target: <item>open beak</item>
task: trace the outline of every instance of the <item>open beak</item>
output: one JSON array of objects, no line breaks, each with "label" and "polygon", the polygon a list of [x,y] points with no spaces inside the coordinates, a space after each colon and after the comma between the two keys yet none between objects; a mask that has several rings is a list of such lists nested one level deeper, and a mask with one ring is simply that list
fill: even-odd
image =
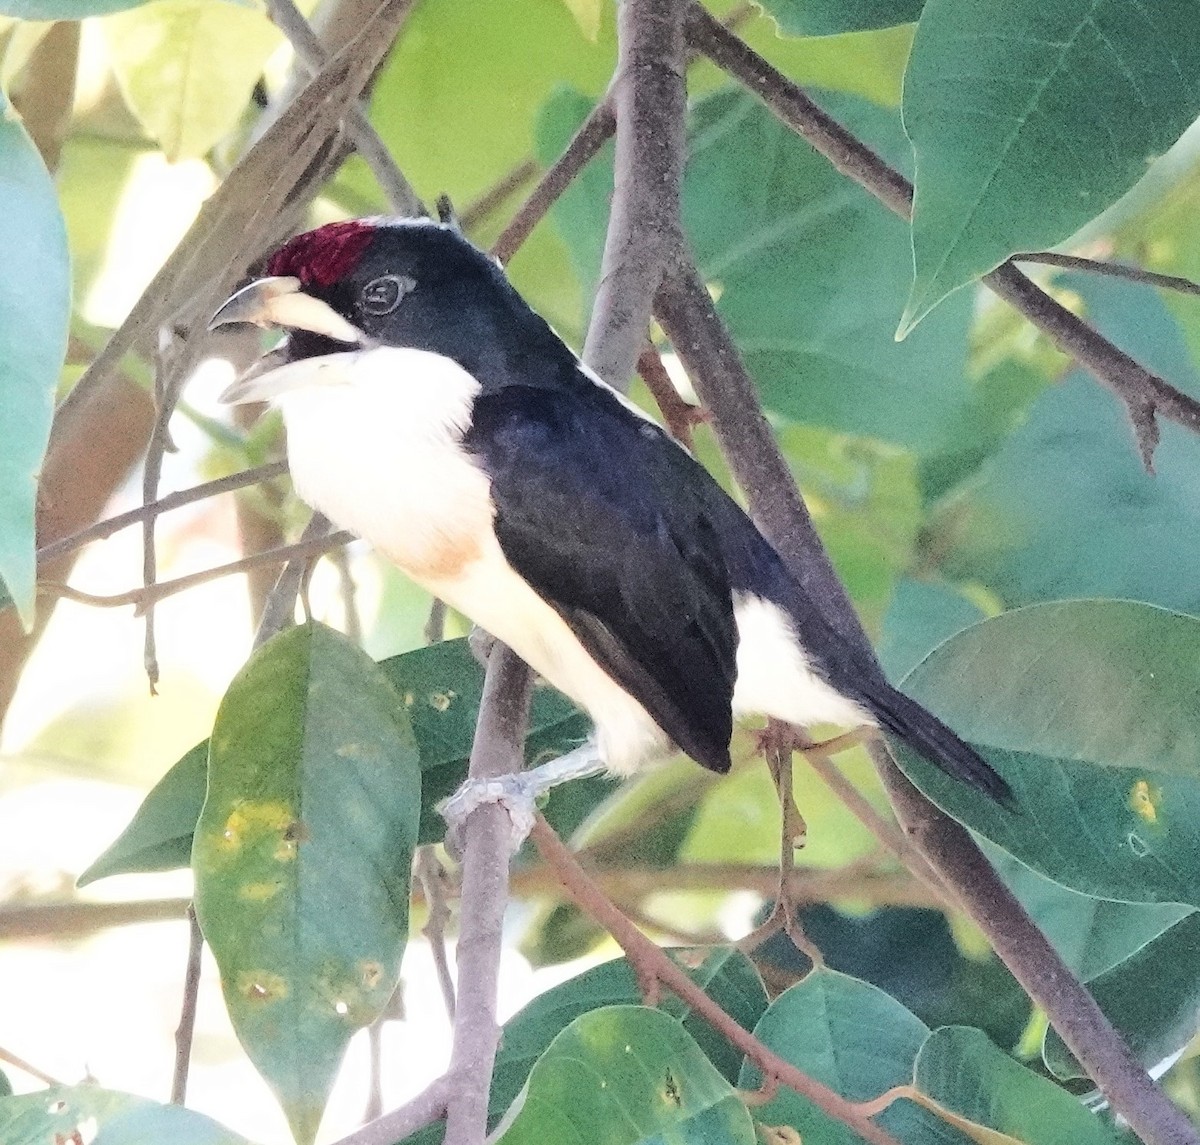
[{"label": "open beak", "polygon": [[[362,332],[321,300],[303,292],[300,279],[289,276],[257,279],[239,290],[217,310],[209,324],[209,330],[232,323],[251,323],[261,327],[308,331],[356,347],[367,344],[368,340]],[[281,347],[263,356],[222,393],[220,401],[229,404],[269,401],[290,389],[313,383],[316,361],[288,363]]]}]

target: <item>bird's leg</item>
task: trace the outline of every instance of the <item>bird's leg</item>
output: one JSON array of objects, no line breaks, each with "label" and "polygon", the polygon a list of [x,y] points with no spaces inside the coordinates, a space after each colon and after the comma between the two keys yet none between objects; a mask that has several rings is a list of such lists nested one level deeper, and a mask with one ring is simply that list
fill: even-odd
[{"label": "bird's leg", "polygon": [[595,743],[589,740],[578,748],[527,771],[486,779],[468,779],[439,809],[448,824],[447,846],[456,854],[462,828],[469,814],[484,803],[498,803],[505,807],[512,821],[511,849],[515,854],[533,827],[538,799],[563,782],[604,773],[607,769]]}]

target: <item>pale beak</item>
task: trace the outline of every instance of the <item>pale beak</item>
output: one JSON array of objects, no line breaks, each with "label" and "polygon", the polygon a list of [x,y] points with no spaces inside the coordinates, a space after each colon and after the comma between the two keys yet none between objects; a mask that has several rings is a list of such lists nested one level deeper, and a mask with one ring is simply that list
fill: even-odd
[{"label": "pale beak", "polygon": [[[366,335],[322,301],[304,292],[299,278],[287,276],[258,279],[238,291],[218,309],[209,325],[210,330],[230,323],[251,323],[265,328],[278,327],[291,330],[305,330],[353,346],[370,345]],[[270,401],[290,390],[327,381],[333,384],[344,377],[339,353],[289,363],[282,345],[258,360],[221,394],[220,400],[228,405]]]},{"label": "pale beak", "polygon": [[304,292],[299,278],[288,276],[257,279],[239,290],[218,309],[209,324],[209,329],[232,323],[250,323],[263,327],[276,327],[305,330],[342,342],[358,344],[365,340],[364,334],[324,302]]}]

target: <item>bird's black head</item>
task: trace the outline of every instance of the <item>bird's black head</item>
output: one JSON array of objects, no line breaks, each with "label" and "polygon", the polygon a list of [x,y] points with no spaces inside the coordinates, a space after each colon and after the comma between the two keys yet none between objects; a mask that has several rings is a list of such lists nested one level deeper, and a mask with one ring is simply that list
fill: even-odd
[{"label": "bird's black head", "polygon": [[512,288],[499,265],[452,226],[428,220],[355,220],[330,224],[292,238],[268,259],[266,276],[240,290],[217,312],[213,325],[246,320],[291,331],[287,355],[290,360],[347,349],[347,343],[358,346],[383,345],[427,350],[453,359],[486,385],[503,365],[529,354],[561,354],[564,347],[547,325]]}]

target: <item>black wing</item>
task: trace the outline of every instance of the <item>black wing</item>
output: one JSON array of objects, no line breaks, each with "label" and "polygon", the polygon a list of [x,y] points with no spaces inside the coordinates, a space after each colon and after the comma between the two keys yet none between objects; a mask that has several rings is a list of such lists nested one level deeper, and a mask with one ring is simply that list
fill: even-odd
[{"label": "black wing", "polygon": [[589,383],[571,392],[514,385],[477,397],[465,443],[490,475],[497,537],[508,562],[559,613],[595,660],[636,699],[678,746],[698,762],[718,773],[730,769],[731,698],[736,676],[736,635],[730,578],[703,494],[694,492],[694,461],[659,429],[627,409],[611,394]]}]

